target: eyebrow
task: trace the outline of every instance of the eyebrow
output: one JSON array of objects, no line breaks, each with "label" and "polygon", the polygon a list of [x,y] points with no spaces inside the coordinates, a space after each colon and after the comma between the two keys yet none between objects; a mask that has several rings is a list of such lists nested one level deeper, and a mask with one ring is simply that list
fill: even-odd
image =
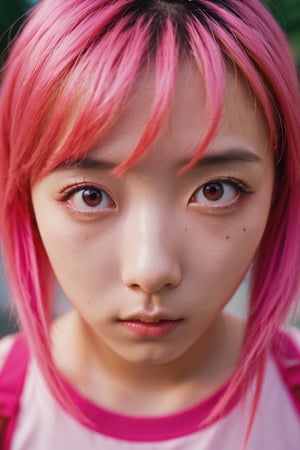
[{"label": "eyebrow", "polygon": [[[204,154],[198,161],[195,165],[199,167],[213,165],[233,163],[261,163],[262,159],[259,155],[245,148],[241,147],[233,147],[235,148],[230,148],[224,151],[212,153],[212,154]],[[186,161],[183,163],[187,164],[191,161]]]},{"label": "eyebrow", "polygon": [[[259,155],[243,147],[234,147],[220,152],[216,152],[212,154],[204,154],[196,163],[194,167],[197,168],[213,165],[236,163],[261,163],[262,159]],[[90,155],[76,160],[67,160],[60,164],[55,170],[58,171],[82,169],[95,169],[103,171],[111,171],[117,167],[117,163],[112,162],[91,157]],[[181,168],[189,164],[191,159],[185,159],[178,164],[179,168]]]},{"label": "eyebrow", "polygon": [[63,162],[57,166],[55,170],[58,171],[70,170],[83,169],[96,169],[100,170],[105,171],[113,170],[116,166],[116,164],[112,162],[98,159],[90,157],[91,156],[85,156],[87,157],[80,158],[76,160],[68,160]]}]

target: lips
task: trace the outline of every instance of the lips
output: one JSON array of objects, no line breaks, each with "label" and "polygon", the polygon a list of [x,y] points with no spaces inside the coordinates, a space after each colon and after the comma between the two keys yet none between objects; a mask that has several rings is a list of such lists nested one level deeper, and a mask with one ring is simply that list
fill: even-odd
[{"label": "lips", "polygon": [[127,330],[136,335],[140,337],[149,338],[158,338],[166,336],[170,334],[179,326],[182,321],[181,319],[169,320],[171,319],[162,319],[146,317],[142,317],[138,318],[134,318],[120,321],[121,323]]}]

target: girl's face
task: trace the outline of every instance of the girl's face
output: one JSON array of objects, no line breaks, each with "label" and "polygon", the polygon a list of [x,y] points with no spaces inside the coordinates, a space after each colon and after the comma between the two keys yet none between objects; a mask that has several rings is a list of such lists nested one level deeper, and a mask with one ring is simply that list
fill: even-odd
[{"label": "girl's face", "polygon": [[204,113],[204,97],[199,74],[192,66],[187,65],[179,71],[170,112],[155,141],[141,159],[119,178],[110,174],[111,169],[126,159],[137,143],[148,117],[154,94],[154,77],[150,73],[140,79],[126,109],[111,129],[85,159],[60,168],[34,183],[32,189],[33,206],[41,237],[58,281],[74,309],[80,335],[83,340],[91,339],[102,349],[127,361],[143,364],[159,364],[175,361],[201,347],[220,334],[222,310],[238,286],[252,261],[265,229],[271,203],[274,173],[272,154],[269,150],[265,123],[249,90],[239,80],[228,75],[228,83],[224,109],[218,132],[197,165],[182,175],[177,175],[180,168],[189,161],[208,128],[209,122]]}]

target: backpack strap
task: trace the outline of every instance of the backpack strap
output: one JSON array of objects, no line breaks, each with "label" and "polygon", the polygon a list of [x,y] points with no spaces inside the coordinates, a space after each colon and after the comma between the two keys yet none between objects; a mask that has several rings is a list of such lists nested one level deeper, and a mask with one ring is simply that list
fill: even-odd
[{"label": "backpack strap", "polygon": [[293,402],[300,418],[300,349],[297,345],[292,337],[288,334],[280,332],[276,337],[273,348],[273,354],[278,365],[282,376],[288,388]]},{"label": "backpack strap", "polygon": [[10,448],[10,444],[19,409],[19,402],[25,378],[29,357],[29,353],[23,334],[18,334],[14,341],[0,374],[0,448],[3,450],[7,450]]}]

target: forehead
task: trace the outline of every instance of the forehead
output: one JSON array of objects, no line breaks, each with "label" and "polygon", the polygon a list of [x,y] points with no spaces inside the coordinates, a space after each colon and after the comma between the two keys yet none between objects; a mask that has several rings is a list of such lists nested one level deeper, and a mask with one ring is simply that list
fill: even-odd
[{"label": "forehead", "polygon": [[[192,63],[186,63],[179,66],[175,82],[174,90],[167,113],[158,131],[156,138],[147,151],[144,160],[156,150],[164,152],[164,157],[173,158],[176,149],[180,149],[183,159],[191,159],[212,123],[212,113],[208,107],[208,99],[210,94],[206,93],[204,83],[198,68]],[[212,147],[218,149],[219,145],[223,144],[235,146],[235,141],[239,139],[239,144],[256,148],[263,153],[268,147],[268,135],[266,123],[254,96],[246,82],[235,71],[227,69],[223,109],[217,130],[212,141]],[[149,120],[156,93],[155,80],[155,73],[149,70],[142,73],[135,85],[128,99],[127,104],[114,124],[101,139],[91,153],[107,158],[117,165],[129,157],[131,152],[135,149]]]}]

